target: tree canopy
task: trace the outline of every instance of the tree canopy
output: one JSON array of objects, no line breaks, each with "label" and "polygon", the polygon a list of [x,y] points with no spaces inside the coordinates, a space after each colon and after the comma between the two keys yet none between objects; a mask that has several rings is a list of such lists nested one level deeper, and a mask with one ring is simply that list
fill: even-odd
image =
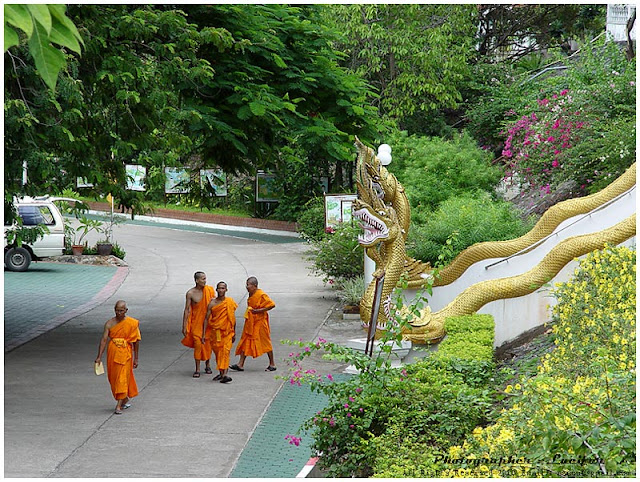
[{"label": "tree canopy", "polygon": [[[65,50],[68,65],[59,77],[57,91],[40,88],[42,82],[28,56],[24,41],[5,52],[5,99],[5,189],[11,192],[55,190],[74,183],[76,176],[84,176],[95,185],[98,192],[111,192],[131,206],[136,193],[126,193],[124,163],[137,163],[150,167],[187,165],[192,168],[220,167],[232,173],[301,165],[329,173],[340,162],[351,159],[354,134],[370,140],[376,131],[377,111],[366,103],[371,94],[363,80],[338,64],[339,56],[330,43],[337,33],[317,21],[318,6],[296,7],[273,5],[184,5],[180,11],[171,6],[71,5],[68,14],[85,41],[85,50],[81,58]],[[28,162],[29,184],[21,186],[23,160]]]}]

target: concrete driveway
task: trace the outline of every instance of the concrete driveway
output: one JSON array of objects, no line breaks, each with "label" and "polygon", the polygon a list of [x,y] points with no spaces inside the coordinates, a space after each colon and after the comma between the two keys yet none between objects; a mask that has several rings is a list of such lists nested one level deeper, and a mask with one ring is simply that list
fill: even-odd
[{"label": "concrete driveway", "polygon": [[[115,238],[126,251],[129,271],[120,288],[103,303],[5,354],[4,381],[5,477],[228,477],[255,427],[283,382],[264,370],[268,363],[266,355],[257,360],[248,359],[245,372],[232,374],[234,381],[227,385],[212,382],[210,375],[193,380],[193,352],[180,344],[185,293],[193,284],[193,272],[204,270],[211,285],[221,280],[228,282],[229,293],[240,305],[237,312],[239,330],[246,302],[245,279],[253,275],[278,306],[270,312],[276,362],[283,360],[289,351],[277,342],[282,338],[312,340],[335,303],[335,294],[317,278],[310,275],[303,254],[307,246],[298,242],[268,242],[239,237],[166,228],[125,224],[115,227]],[[113,415],[114,402],[106,378],[93,375],[93,362],[104,322],[113,315],[113,306],[118,298],[128,301],[129,315],[141,321],[140,363],[135,375],[141,392],[121,417]],[[285,374],[285,365],[280,361],[278,374]]]}]

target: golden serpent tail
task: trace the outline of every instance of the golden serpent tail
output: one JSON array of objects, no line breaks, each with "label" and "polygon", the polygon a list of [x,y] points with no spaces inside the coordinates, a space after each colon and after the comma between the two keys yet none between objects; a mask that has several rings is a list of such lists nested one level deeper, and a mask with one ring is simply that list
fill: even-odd
[{"label": "golden serpent tail", "polygon": [[596,250],[603,248],[605,244],[617,245],[636,235],[636,215],[634,214],[623,221],[603,231],[569,238],[559,243],[532,270],[517,276],[480,282],[473,285],[466,289],[444,308],[434,314],[424,309],[420,318],[411,322],[412,328],[404,331],[403,338],[418,343],[431,343],[442,338],[444,334],[444,320],[448,317],[474,313],[486,304],[492,301],[523,296],[532,293],[555,277],[560,270],[575,258]]},{"label": "golden serpent tail", "polygon": [[602,205],[619,195],[631,189],[636,183],[636,164],[634,163],[617,179],[603,190],[586,197],[571,199],[559,203],[548,209],[532,229],[526,234],[513,240],[492,242],[485,242],[474,244],[463,251],[447,266],[441,270],[439,276],[434,282],[434,286],[443,286],[451,283],[461,276],[471,265],[484,259],[510,256],[524,249],[552,233],[558,226],[563,221],[579,214],[585,214]]}]

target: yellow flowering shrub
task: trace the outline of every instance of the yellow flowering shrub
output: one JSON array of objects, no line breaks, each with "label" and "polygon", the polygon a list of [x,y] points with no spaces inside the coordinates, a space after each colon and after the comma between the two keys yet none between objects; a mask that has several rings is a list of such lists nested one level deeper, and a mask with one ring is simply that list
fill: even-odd
[{"label": "yellow flowering shrub", "polygon": [[558,301],[553,311],[556,348],[542,358],[536,375],[506,387],[505,394],[511,399],[492,425],[476,428],[461,446],[450,447],[439,475],[445,477],[546,477],[635,476],[635,454],[636,282],[636,250],[620,247],[606,247],[601,251],[592,252],[582,260],[570,281],[555,286],[554,293]]}]

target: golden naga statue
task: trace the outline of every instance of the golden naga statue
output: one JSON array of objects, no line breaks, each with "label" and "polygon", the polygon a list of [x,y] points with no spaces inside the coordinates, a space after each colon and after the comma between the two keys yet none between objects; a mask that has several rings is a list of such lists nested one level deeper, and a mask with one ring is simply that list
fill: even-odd
[{"label": "golden naga statue", "polygon": [[[354,217],[360,220],[365,233],[358,238],[368,255],[376,264],[375,277],[385,272],[382,300],[387,301],[402,275],[406,274],[410,288],[422,287],[432,271],[429,265],[408,257],[404,249],[410,221],[410,207],[404,190],[395,177],[380,162],[372,149],[364,145],[356,138],[358,154],[356,179],[358,198],[353,205]],[[569,238],[557,244],[538,265],[525,273],[516,276],[477,283],[462,291],[452,302],[436,313],[432,313],[428,306],[415,315],[408,315],[406,306],[403,310],[412,327],[403,331],[403,338],[416,343],[435,343],[445,335],[444,320],[448,317],[474,313],[486,304],[492,301],[523,296],[532,293],[555,277],[562,268],[575,258],[597,249],[602,249],[605,244],[618,245],[636,234],[635,214],[603,231]],[[600,192],[583,198],[572,199],[559,203],[548,210],[530,232],[520,238],[511,241],[479,243],[466,249],[434,280],[434,286],[448,284],[456,279],[472,264],[483,259],[512,255],[550,234],[563,221],[579,214],[588,212],[635,186],[635,163],[616,181]],[[360,317],[367,324],[371,317],[375,286],[375,278],[368,286],[360,303]],[[380,328],[385,327],[388,311],[381,310],[377,321]]]}]

